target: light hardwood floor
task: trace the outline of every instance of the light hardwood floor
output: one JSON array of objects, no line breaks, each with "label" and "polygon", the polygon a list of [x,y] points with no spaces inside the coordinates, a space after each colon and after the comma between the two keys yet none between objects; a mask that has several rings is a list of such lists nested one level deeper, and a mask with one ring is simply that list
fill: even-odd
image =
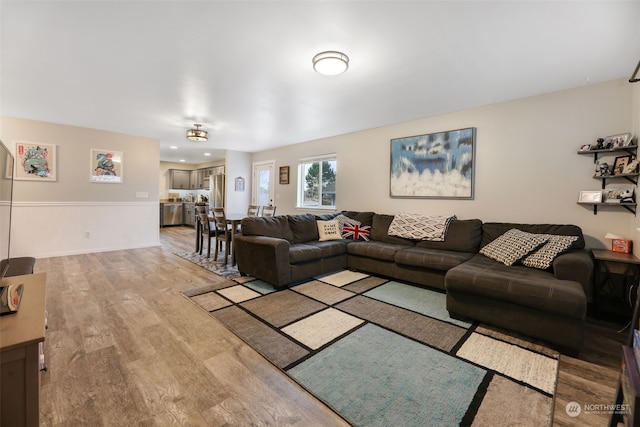
[{"label": "light hardwood floor", "polygon": [[[174,255],[174,251],[193,250],[194,230],[187,227],[168,227],[161,230],[162,247],[38,259],[35,270],[47,273],[47,303],[49,323],[45,344],[48,371],[42,374],[41,401],[41,426],[152,426],[181,425],[197,426],[248,425],[339,426],[348,424],[204,312],[194,307],[179,291],[224,279]],[[620,342],[624,342],[626,333],[616,333],[615,326],[590,323],[585,348],[578,358],[561,356],[555,414],[555,426],[604,426],[609,415],[583,414],[577,419],[566,416],[565,405],[573,400],[584,405],[613,403],[620,359]]]}]

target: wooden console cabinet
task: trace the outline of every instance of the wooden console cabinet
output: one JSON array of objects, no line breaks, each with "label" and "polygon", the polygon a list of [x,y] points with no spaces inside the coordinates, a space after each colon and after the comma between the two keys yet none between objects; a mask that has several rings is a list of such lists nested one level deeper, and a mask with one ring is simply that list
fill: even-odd
[{"label": "wooden console cabinet", "polygon": [[39,407],[40,373],[41,368],[40,349],[45,337],[46,318],[45,309],[46,285],[46,273],[35,274],[9,277],[4,279],[0,285],[24,284],[21,302],[17,313],[0,317],[0,426],[39,426]]}]

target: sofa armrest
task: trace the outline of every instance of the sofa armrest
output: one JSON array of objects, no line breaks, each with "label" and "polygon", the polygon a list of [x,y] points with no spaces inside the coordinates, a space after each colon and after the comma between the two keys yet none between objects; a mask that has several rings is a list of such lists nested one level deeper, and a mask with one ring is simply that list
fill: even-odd
[{"label": "sofa armrest", "polygon": [[554,275],[557,279],[564,280],[570,280],[578,282],[582,285],[588,302],[591,302],[593,293],[593,285],[595,266],[594,260],[590,252],[586,250],[573,250],[557,257],[553,262],[553,267]]},{"label": "sofa armrest", "polygon": [[291,280],[291,273],[289,252],[290,244],[287,240],[279,238],[260,236],[249,236],[238,234],[234,240],[238,269],[241,274],[249,275],[267,282],[279,288],[286,286]]}]

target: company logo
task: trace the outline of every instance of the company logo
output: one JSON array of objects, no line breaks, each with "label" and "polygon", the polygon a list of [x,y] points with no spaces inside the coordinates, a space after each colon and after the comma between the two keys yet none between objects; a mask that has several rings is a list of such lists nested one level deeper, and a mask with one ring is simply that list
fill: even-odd
[{"label": "company logo", "polygon": [[581,405],[577,402],[573,401],[568,403],[567,404],[565,409],[568,416],[572,417],[576,417],[580,414],[582,410]]}]

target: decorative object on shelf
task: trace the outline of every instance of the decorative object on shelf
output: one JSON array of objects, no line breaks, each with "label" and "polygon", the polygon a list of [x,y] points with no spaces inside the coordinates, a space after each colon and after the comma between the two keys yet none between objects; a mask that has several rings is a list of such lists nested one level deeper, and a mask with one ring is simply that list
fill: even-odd
[{"label": "decorative object on shelf", "polygon": [[314,56],[312,60],[314,70],[319,73],[324,75],[331,76],[337,75],[343,73],[348,69],[349,59],[347,55],[341,52],[335,51],[325,51]]},{"label": "decorative object on shelf", "polygon": [[631,240],[623,239],[612,239],[612,251],[615,252],[628,254],[632,252],[632,242]]},{"label": "decorative object on shelf", "polygon": [[90,182],[97,183],[123,183],[123,153],[119,151],[115,151],[98,149],[90,149],[90,163],[91,167],[90,172]]},{"label": "decorative object on shelf", "polygon": [[592,146],[591,144],[586,144],[581,146],[580,151],[590,151]]},{"label": "decorative object on shelf", "polygon": [[289,177],[290,167],[288,166],[283,166],[279,168],[279,183],[282,184],[289,184]]},{"label": "decorative object on shelf", "polygon": [[626,165],[623,171],[624,175],[625,174],[637,173],[639,163],[637,159],[634,159]]},{"label": "decorative object on shelf", "polygon": [[235,191],[240,192],[244,192],[245,190],[245,181],[243,177],[237,177],[235,180]]},{"label": "decorative object on shelf", "polygon": [[199,128],[203,125],[199,124],[194,124],[195,129],[191,129],[187,130],[186,137],[187,139],[191,141],[204,142],[208,140],[208,132]]},{"label": "decorative object on shelf", "polygon": [[604,141],[604,148],[610,149],[611,148],[625,147],[631,144],[632,138],[630,133],[616,134],[618,135],[607,136]]},{"label": "decorative object on shelf", "polygon": [[56,181],[56,149],[56,145],[51,144],[16,142],[16,156],[15,179],[20,180],[47,181]]},{"label": "decorative object on shelf", "polygon": [[390,141],[391,160],[390,173],[390,196],[402,198],[439,198],[474,199],[474,173],[476,128],[461,129],[429,134],[394,139]]},{"label": "decorative object on shelf", "polygon": [[627,155],[623,156],[619,156],[615,158],[613,169],[613,174],[616,175],[624,173],[624,172],[626,165],[630,163],[632,159],[632,155]]},{"label": "decorative object on shelf", "polygon": [[611,172],[608,163],[604,162],[605,163],[599,163],[598,161],[599,166],[598,168],[598,172],[599,176],[607,176],[611,175]]},{"label": "decorative object on shelf", "polygon": [[602,192],[600,191],[582,191],[580,192],[579,201],[581,203],[601,203],[602,201]]},{"label": "decorative object on shelf", "polygon": [[627,203],[633,202],[633,189],[627,188],[625,189],[618,188],[614,189],[610,189],[606,191],[605,200],[606,203],[623,203],[623,199]]}]

